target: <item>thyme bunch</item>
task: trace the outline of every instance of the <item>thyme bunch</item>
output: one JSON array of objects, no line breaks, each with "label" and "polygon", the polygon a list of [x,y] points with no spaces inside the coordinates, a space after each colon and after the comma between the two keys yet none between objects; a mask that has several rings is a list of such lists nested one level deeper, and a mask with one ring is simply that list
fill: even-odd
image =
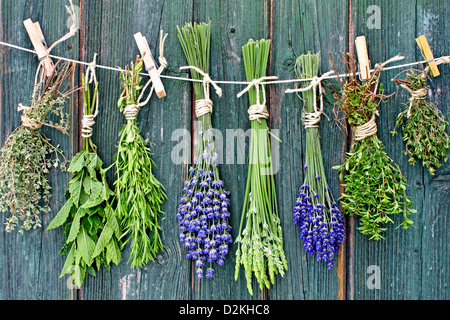
[{"label": "thyme bunch", "polygon": [[[131,241],[131,252],[128,260],[132,268],[143,267],[150,261],[154,261],[157,253],[164,248],[161,237],[161,228],[159,224],[160,217],[163,213],[162,206],[166,198],[164,187],[153,174],[152,169],[154,165],[148,145],[148,141],[142,137],[136,118],[139,107],[141,91],[144,87],[141,83],[142,78],[140,74],[143,68],[143,60],[138,56],[136,62],[126,66],[124,71],[119,75],[122,82],[122,93],[118,101],[118,108],[126,115],[127,119],[120,131],[116,154],[114,156],[114,164],[116,172],[115,191],[115,201],[117,215],[121,222],[123,233],[122,237],[125,238],[123,245]],[[136,108],[134,117],[130,117],[127,110],[131,105]]]},{"label": "thyme bunch", "polygon": [[[405,79],[398,79],[399,73],[392,81],[409,91],[411,95],[407,108],[400,113],[397,118],[396,124],[401,127],[403,141],[405,141],[406,149],[403,153],[408,156],[408,160],[411,165],[415,165],[416,160],[422,160],[423,166],[427,167],[430,174],[434,175],[437,168],[441,167],[441,161],[448,162],[448,156],[446,152],[450,145],[450,138],[446,132],[446,128],[449,123],[441,111],[431,102],[426,97],[428,88],[427,83],[427,74],[423,71],[413,69],[408,71]],[[393,135],[397,133],[394,128]]]},{"label": "thyme bunch", "polygon": [[[251,120],[251,132],[249,154],[249,167],[243,208],[240,225],[239,234],[236,240],[238,247],[236,255],[235,281],[238,279],[240,266],[243,265],[249,293],[253,295],[252,284],[252,275],[254,274],[261,290],[265,287],[270,289],[270,284],[275,284],[275,275],[279,273],[282,277],[287,269],[287,263],[283,247],[283,237],[278,212],[269,134],[269,129],[265,118]],[[250,82],[266,75],[270,45],[271,41],[262,39],[257,41],[250,40],[242,49],[247,81]],[[249,91],[249,105],[262,104],[264,99],[260,93],[260,101],[257,101],[257,95],[256,88],[252,87]]]},{"label": "thyme bunch", "polygon": [[[316,256],[318,261],[322,261],[326,263],[329,270],[333,269],[334,255],[338,253],[341,245],[345,239],[344,224],[344,220],[339,208],[333,197],[326,178],[321,149],[319,130],[317,126],[306,127],[306,163],[304,167],[305,177],[304,182],[300,189],[299,194],[294,207],[294,221],[300,228],[300,236],[303,241],[304,247],[306,252]],[[295,68],[295,74],[298,79],[310,79],[318,75],[319,63],[319,54],[313,54],[310,53],[301,55],[297,58]],[[312,89],[306,91],[302,91],[301,96],[304,106],[303,112],[312,113],[316,111],[314,108],[314,99],[317,99]],[[305,89],[309,85],[305,83],[301,86]]]},{"label": "thyme bunch", "polygon": [[74,71],[74,63],[62,63],[58,61],[55,65],[55,69],[52,75],[34,86],[30,107],[20,105],[18,110],[22,112],[22,124],[10,134],[1,150],[0,161],[0,212],[9,211],[10,215],[6,220],[5,232],[11,232],[22,222],[19,233],[41,227],[40,213],[50,213],[49,201],[51,197],[51,187],[48,181],[48,174],[51,168],[59,166],[61,170],[65,170],[67,162],[59,146],[54,146],[39,128],[43,126],[51,127],[66,134],[69,127],[69,117],[65,110],[65,103],[67,98],[72,92],[69,81]]},{"label": "thyme bunch", "polygon": [[[210,112],[198,114],[194,157],[193,164],[188,171],[188,177],[184,184],[183,193],[177,211],[177,215],[180,233],[180,240],[187,249],[186,257],[194,261],[198,279],[202,279],[204,275],[204,268],[206,268],[206,278],[212,278],[214,273],[214,264],[223,265],[232,239],[230,232],[232,228],[229,224],[230,213],[228,209],[230,202],[228,198],[229,193],[224,187],[224,183],[220,178],[218,164],[218,155],[216,151]],[[177,27],[179,39],[187,59],[188,64],[198,68],[207,74],[209,70],[210,48],[210,31],[211,25],[210,21],[206,23],[186,23],[181,29]],[[197,107],[197,102],[209,98],[205,93],[204,84],[195,81],[194,86]],[[190,70],[193,79],[202,80],[203,76],[194,70]]]},{"label": "thyme bunch", "polygon": [[[399,214],[403,214],[402,228],[407,229],[414,223],[408,216],[417,211],[410,208],[412,203],[406,193],[406,178],[402,175],[399,167],[387,154],[384,145],[375,133],[354,142],[343,164],[334,168],[339,170],[344,190],[340,198],[344,213],[359,216],[359,229],[361,233],[375,240],[383,239],[382,233],[387,230],[386,223],[393,223],[391,216]],[[379,84],[379,79],[381,68],[376,68],[368,80],[360,82],[356,76],[356,66],[354,58],[350,55],[346,63],[350,76],[340,95],[334,94],[340,109],[346,116],[349,124],[354,130],[358,127],[368,123],[378,112],[378,107],[388,96],[384,95],[383,86]]]},{"label": "thyme bunch", "polygon": [[[111,205],[111,198],[113,194],[108,185],[105,178],[105,170],[101,159],[96,152],[96,147],[90,137],[83,137],[84,148],[72,158],[68,170],[72,175],[69,182],[68,189],[65,194],[66,202],[59,212],[50,223],[47,229],[51,230],[64,225],[65,242],[59,253],[67,256],[65,263],[60,274],[60,278],[69,273],[73,282],[80,288],[83,283],[87,273],[96,276],[96,272],[103,264],[109,271],[111,263],[119,264],[121,257],[120,241],[121,235],[121,230],[119,222]],[[86,83],[85,74],[81,74],[84,115],[88,116],[93,115],[93,110],[97,108],[98,82],[94,85],[94,92],[91,99],[89,84]]]}]

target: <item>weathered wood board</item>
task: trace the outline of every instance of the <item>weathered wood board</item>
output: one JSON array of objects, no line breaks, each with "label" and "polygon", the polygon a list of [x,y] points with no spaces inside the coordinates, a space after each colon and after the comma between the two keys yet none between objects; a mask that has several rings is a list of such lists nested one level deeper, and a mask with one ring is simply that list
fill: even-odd
[{"label": "weathered wood board", "polygon": [[[155,94],[138,115],[139,125],[152,150],[156,167],[155,174],[167,189],[168,199],[164,205],[163,239],[166,250],[144,269],[132,270],[127,263],[129,248],[125,249],[121,263],[110,271],[100,270],[95,277],[88,276],[81,290],[68,285],[68,277],[58,278],[65,259],[57,253],[64,241],[62,230],[45,230],[63,202],[70,174],[56,170],[49,172],[52,188],[51,213],[43,217],[43,228],[20,235],[0,230],[0,299],[169,300],[213,300],[268,299],[274,300],[347,299],[450,299],[450,236],[449,232],[450,164],[445,164],[431,177],[419,162],[413,168],[401,152],[404,148],[400,135],[392,136],[396,117],[407,101],[409,95],[390,81],[400,70],[383,71],[382,80],[387,93],[398,92],[389,101],[381,106],[378,120],[379,134],[389,154],[399,165],[409,184],[408,192],[418,213],[413,216],[415,228],[406,231],[391,225],[384,241],[374,242],[359,233],[357,219],[346,217],[347,239],[331,271],[305,252],[292,218],[292,211],[303,176],[305,132],[301,122],[301,100],[294,94],[284,94],[285,89],[295,86],[291,83],[271,85],[267,91],[270,125],[280,136],[276,187],[289,270],[284,278],[278,277],[272,289],[260,292],[255,281],[253,297],[248,294],[242,270],[238,281],[234,280],[236,247],[232,246],[224,266],[216,268],[214,279],[197,280],[194,266],[185,256],[185,250],[179,241],[176,211],[187,168],[185,164],[173,161],[173,149],[180,144],[183,132],[192,140],[195,119],[192,86],[189,82],[163,78],[167,96],[159,100]],[[181,1],[143,0],[74,0],[79,20],[78,34],[54,49],[53,54],[89,62],[98,52],[97,64],[123,67],[135,59],[139,52],[132,35],[142,32],[157,57],[160,28],[169,33],[164,52],[169,64],[164,74],[186,78],[187,73],[178,68],[187,64],[175,30],[190,21],[212,21],[210,77],[215,80],[242,81],[245,77],[241,48],[249,39],[272,38],[269,74],[284,79],[294,78],[295,57],[309,51],[321,53],[320,71],[324,73],[332,68],[329,51],[340,72],[344,72],[342,53],[354,51],[354,40],[357,35],[366,35],[371,65],[401,53],[408,62],[423,60],[414,39],[425,33],[436,58],[450,53],[449,38],[442,35],[450,16],[449,1],[279,0]],[[223,95],[220,99],[212,92],[214,104],[213,125],[222,138],[220,174],[231,194],[231,221],[233,238],[238,234],[248,167],[246,163],[248,145],[239,145],[236,132],[250,129],[247,95],[237,100],[236,95],[245,86],[234,84],[222,84]],[[0,40],[32,49],[22,21],[28,18],[39,21],[49,44],[67,32],[69,17],[61,0],[1,0],[0,5]],[[17,104],[29,102],[38,61],[33,54],[2,46],[0,50],[0,140],[1,144],[20,122]],[[124,119],[117,106],[120,89],[119,73],[110,70],[96,69],[100,84],[100,112],[97,118],[93,139],[106,166],[112,163],[119,131]],[[325,168],[335,199],[341,194],[338,174],[332,167],[341,164],[349,147],[348,136],[334,123],[332,92],[338,90],[337,81],[323,81],[327,91],[325,112],[330,118],[323,117],[320,128]],[[79,136],[80,106],[76,94],[67,107],[72,117],[72,129],[66,136],[47,128],[43,130],[53,142],[61,145],[66,156],[70,158],[79,150],[81,143]],[[430,96],[445,114],[450,112],[448,99],[450,70],[447,65],[440,65],[441,75],[431,81]],[[115,176],[110,171],[107,181],[112,185]],[[78,67],[74,83],[85,69]],[[191,159],[191,154],[185,154],[186,161]],[[7,214],[1,214],[2,225]]]}]

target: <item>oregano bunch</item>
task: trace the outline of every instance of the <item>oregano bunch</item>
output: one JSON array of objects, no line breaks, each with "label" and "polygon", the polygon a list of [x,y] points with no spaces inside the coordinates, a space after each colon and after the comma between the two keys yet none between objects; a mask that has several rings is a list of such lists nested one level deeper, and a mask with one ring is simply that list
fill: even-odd
[{"label": "oregano bunch", "polygon": [[[117,265],[121,259],[121,246],[120,241],[122,234],[121,228],[115,212],[111,206],[111,201],[114,194],[110,189],[105,178],[106,171],[103,167],[103,162],[98,154],[90,136],[83,138],[83,149],[72,158],[68,170],[72,175],[69,182],[68,189],[65,194],[66,202],[48,226],[47,229],[54,229],[64,225],[65,242],[59,253],[67,256],[65,263],[60,274],[60,278],[69,273],[73,281],[78,287],[82,286],[87,272],[95,277],[96,271],[103,265],[109,270],[112,262]],[[81,74],[84,111],[84,116],[89,116],[93,114],[93,109],[97,107],[98,81],[95,85],[93,96],[91,97],[89,86],[86,82],[85,75]]]},{"label": "oregano bunch", "polygon": [[414,222],[408,216],[416,211],[410,208],[412,203],[406,193],[407,186],[406,179],[402,174],[397,164],[387,155],[385,147],[377,135],[375,117],[378,113],[378,107],[388,96],[384,95],[383,86],[379,84],[379,78],[382,68],[377,66],[369,79],[361,82],[356,76],[356,64],[354,58],[349,54],[349,60],[345,60],[349,74],[349,78],[342,90],[341,94],[335,94],[338,105],[355,133],[355,140],[342,165],[333,167],[340,171],[340,177],[343,182],[343,192],[340,199],[344,213],[358,216],[360,225],[359,229],[361,233],[368,236],[372,239],[378,240],[383,239],[382,233],[387,230],[386,224],[393,223],[391,216],[400,214],[404,217],[401,226],[407,230]]},{"label": "oregano bunch", "polygon": [[[392,81],[398,84],[409,92],[411,96],[406,108],[398,115],[396,124],[401,127],[402,137],[406,147],[404,154],[408,156],[408,160],[411,165],[415,165],[417,160],[422,160],[423,166],[427,167],[430,174],[434,175],[437,168],[441,167],[441,163],[448,161],[447,149],[450,147],[450,138],[446,132],[446,129],[449,123],[445,118],[444,114],[427,98],[428,85],[427,84],[427,72],[418,70],[412,69],[407,71],[406,79],[399,79],[397,75]],[[394,129],[393,136],[397,133]]]},{"label": "oregano bunch", "polygon": [[145,93],[145,86],[140,85],[142,78],[140,74],[143,68],[143,61],[138,56],[136,62],[126,66],[120,77],[122,81],[122,93],[118,101],[119,110],[124,113],[127,120],[120,130],[117,151],[114,157],[114,165],[116,170],[115,193],[115,207],[123,229],[124,245],[131,241],[131,252],[128,260],[132,268],[145,266],[150,261],[154,261],[157,254],[163,247],[159,222],[163,213],[162,207],[166,198],[164,186],[159,182],[152,172],[155,165],[152,159],[148,142],[142,137],[136,118],[141,105],[140,101],[141,91]]},{"label": "oregano bunch", "polygon": [[51,187],[48,180],[48,174],[51,168],[59,166],[61,170],[65,170],[67,162],[59,146],[54,146],[41,130],[41,126],[48,126],[66,134],[69,127],[69,117],[65,110],[65,103],[72,90],[70,82],[74,69],[74,63],[62,63],[58,61],[51,76],[45,78],[34,86],[30,106],[19,105],[18,110],[22,112],[22,124],[10,134],[1,150],[0,161],[0,212],[9,212],[10,216],[6,220],[6,232],[11,232],[21,223],[19,233],[41,227],[40,214],[50,212],[49,202],[51,197]]}]

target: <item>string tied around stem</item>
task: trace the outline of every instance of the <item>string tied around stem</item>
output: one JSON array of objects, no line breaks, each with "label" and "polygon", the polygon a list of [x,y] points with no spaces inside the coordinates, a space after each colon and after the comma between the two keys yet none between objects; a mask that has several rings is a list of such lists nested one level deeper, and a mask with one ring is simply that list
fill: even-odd
[{"label": "string tied around stem", "polygon": [[220,98],[222,95],[222,89],[210,78],[209,74],[206,73],[199,68],[194,66],[183,66],[178,69],[182,70],[187,69],[191,69],[198,73],[203,77],[203,81],[204,97],[203,99],[197,99],[195,102],[195,112],[197,119],[204,115],[208,113],[212,113],[213,107],[213,103],[210,97],[209,87],[210,83],[215,89],[216,93]]},{"label": "string tied around stem", "polygon": [[[91,137],[93,133],[93,127],[95,123],[95,119],[98,113],[99,100],[98,93],[96,95],[96,99],[93,113],[89,115],[85,114],[85,111],[83,107],[83,113],[81,123],[82,129],[81,133],[82,137],[86,139]],[[85,76],[88,80],[86,83],[86,87],[92,83],[97,84],[97,80],[95,71],[97,54],[95,52],[93,60],[87,67]]]},{"label": "string tied around stem", "polygon": [[[254,86],[256,90],[256,104],[250,106],[248,110],[250,120],[257,120],[261,118],[268,119],[269,115],[266,104],[266,100],[264,84],[263,82],[266,80],[274,80],[279,78],[276,76],[264,76],[257,79],[253,79],[246,88],[237,94],[237,98],[240,98],[244,93],[249,91]],[[263,101],[261,104],[260,95],[260,86],[261,88]]]},{"label": "string tied around stem", "polygon": [[[313,89],[313,95],[314,99],[313,100],[314,112],[308,112],[302,111],[302,120],[305,128],[318,128],[321,118],[323,111],[323,94],[325,91],[322,85],[322,80],[327,77],[334,73],[334,69],[325,73],[321,77],[315,76],[313,77],[309,86],[303,88],[289,89],[286,90],[285,93],[293,93],[304,92]],[[317,100],[317,92],[319,89],[319,96],[320,104],[318,107]]]},{"label": "string tied around stem", "polygon": [[[134,120],[136,119],[141,107],[148,103],[152,95],[154,90],[154,86],[152,85],[149,93],[145,101],[140,102],[146,90],[152,83],[151,77],[144,86],[135,104],[126,105],[123,112],[124,116],[125,116],[126,120]],[[160,75],[168,65],[166,58],[164,56],[164,43],[166,39],[168,34],[163,35],[163,29],[160,32],[159,55],[159,59],[160,66],[157,71]]]}]

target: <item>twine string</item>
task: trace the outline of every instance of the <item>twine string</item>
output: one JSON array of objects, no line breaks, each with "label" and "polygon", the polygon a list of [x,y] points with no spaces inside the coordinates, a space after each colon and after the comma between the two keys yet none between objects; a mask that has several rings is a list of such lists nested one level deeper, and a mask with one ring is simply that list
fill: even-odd
[{"label": "twine string", "polygon": [[65,7],[71,18],[72,24],[69,29],[69,32],[55,42],[47,49],[46,53],[43,57],[39,59],[39,63],[36,72],[35,81],[35,85],[42,82],[45,77],[45,73],[43,71],[41,74],[41,69],[45,69],[45,63],[44,65],[45,60],[49,58],[51,50],[57,45],[62,42],[63,42],[72,37],[77,33],[77,20],[74,7],[72,0],[69,0],[70,4],[70,7],[66,5]]},{"label": "twine string", "polygon": [[[237,98],[240,98],[243,94],[247,92],[254,86],[256,90],[256,104],[250,106],[248,110],[250,120],[256,120],[262,118],[268,119],[269,115],[266,104],[266,99],[265,90],[263,82],[266,80],[278,79],[278,76],[266,76],[256,79],[254,79],[249,83],[247,87],[237,94]],[[260,86],[261,88],[263,101],[261,104],[260,93]]]},{"label": "twine string", "polygon": [[[313,102],[314,112],[308,112],[302,111],[302,120],[305,128],[318,128],[320,122],[324,107],[323,106],[323,94],[325,91],[322,85],[322,80],[327,77],[334,73],[334,69],[323,74],[321,77],[314,76],[311,81],[310,85],[304,88],[288,89],[284,92],[289,93],[293,93],[304,92],[313,89],[313,98],[314,96]],[[319,89],[319,94],[320,106],[317,105],[317,89]]]},{"label": "twine string", "polygon": [[354,130],[354,138],[357,142],[358,141],[362,140],[377,133],[378,129],[377,128],[376,120],[376,116],[379,116],[379,113],[376,109],[371,119],[366,123],[360,126],[355,127]]},{"label": "twine string", "polygon": [[[98,113],[99,100],[98,93],[96,95],[96,100],[93,113],[89,115],[85,114],[85,111],[83,107],[83,113],[81,122],[82,128],[82,137],[86,139],[91,137],[93,133],[93,127],[95,123],[95,119]],[[97,79],[95,70],[96,64],[97,53],[95,53],[93,60],[89,65],[86,70],[86,79],[90,79],[86,83],[86,90],[88,85],[92,83],[97,84]]]},{"label": "twine string", "polygon": [[213,107],[213,103],[210,97],[210,92],[209,87],[210,83],[215,89],[216,93],[220,98],[222,95],[222,89],[210,78],[209,74],[206,73],[199,68],[195,66],[183,66],[178,69],[182,70],[189,69],[193,70],[198,73],[203,77],[203,81],[204,99],[197,99],[195,102],[195,109],[196,117],[198,118],[208,113],[212,113]]},{"label": "twine string", "polygon": [[[152,83],[151,76],[143,88],[135,104],[125,105],[123,113],[127,121],[128,120],[134,120],[136,119],[141,107],[148,103],[152,95],[154,90],[154,86],[152,85],[149,93],[145,101],[140,102],[146,90]],[[160,52],[159,58],[160,66],[158,69],[158,73],[161,74],[168,65],[166,58],[164,56],[164,43],[166,39],[167,35],[166,33],[163,37],[163,29],[160,32],[160,39],[159,48]]]}]

